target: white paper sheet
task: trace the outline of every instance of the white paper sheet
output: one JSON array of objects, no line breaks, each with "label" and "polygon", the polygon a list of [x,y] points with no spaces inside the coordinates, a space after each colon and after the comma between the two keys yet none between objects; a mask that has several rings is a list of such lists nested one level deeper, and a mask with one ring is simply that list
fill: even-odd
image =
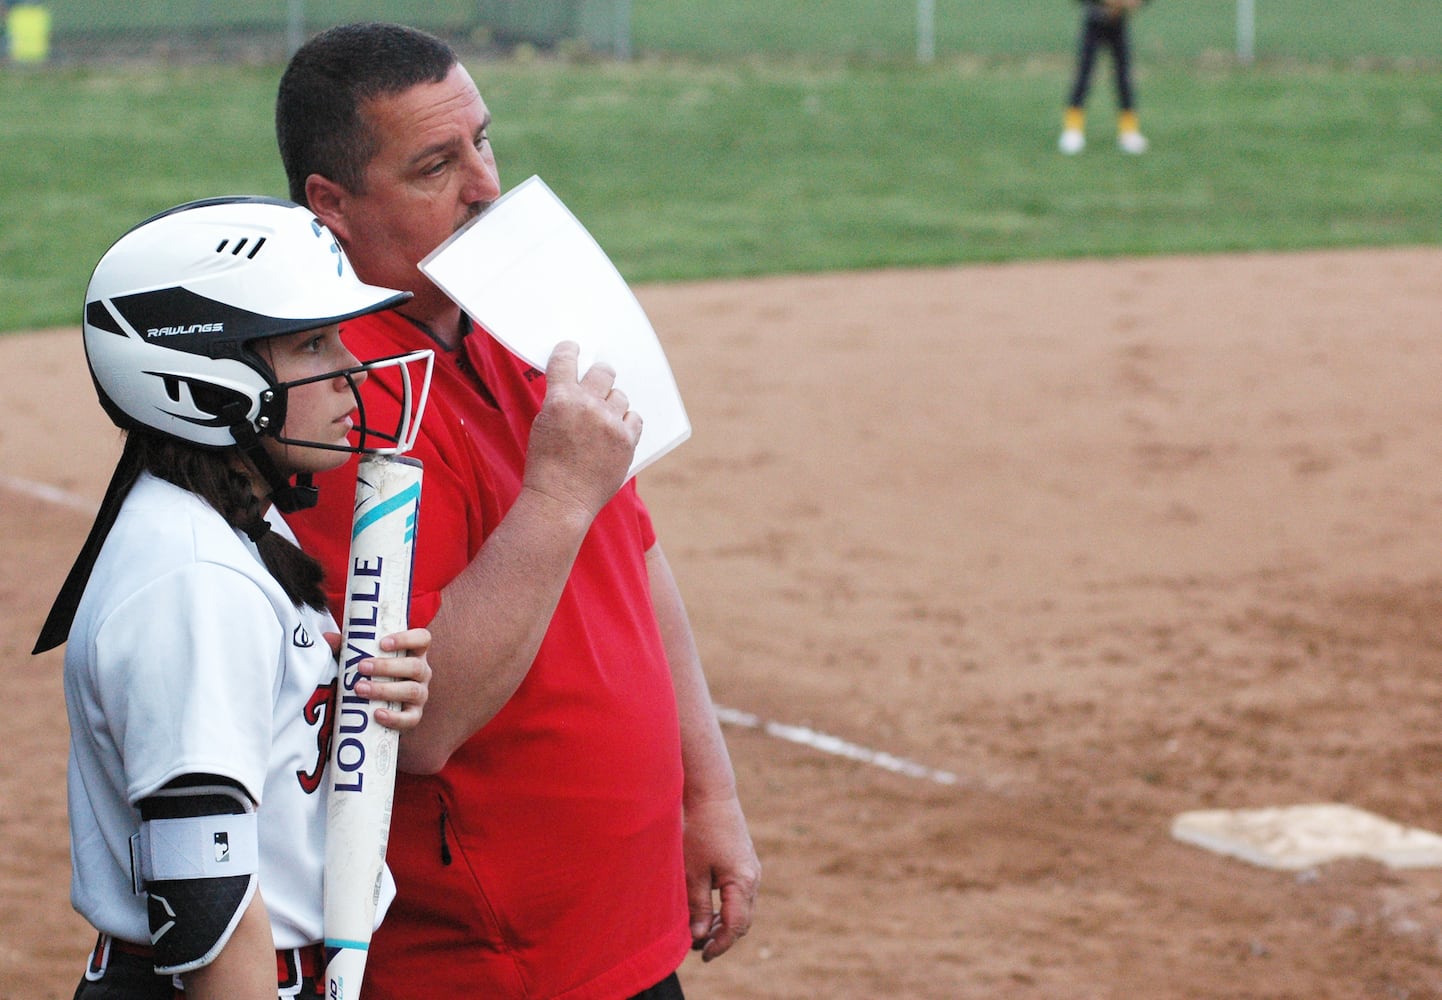
[{"label": "white paper sheet", "polygon": [[419,263],[430,280],[513,353],[543,370],[555,344],[568,339],[580,344],[580,371],[601,360],[617,371],[616,383],[643,420],[643,430],[629,475],[635,474],[690,437],[691,428],[674,377],[653,327],[633,293],[598,243],[541,179],[534,176],[516,186]]}]

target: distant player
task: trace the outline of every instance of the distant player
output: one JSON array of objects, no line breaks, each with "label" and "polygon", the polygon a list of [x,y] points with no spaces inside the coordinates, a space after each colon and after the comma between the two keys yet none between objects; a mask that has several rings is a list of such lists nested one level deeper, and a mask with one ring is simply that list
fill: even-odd
[{"label": "distant player", "polygon": [[1148,142],[1140,132],[1131,72],[1131,52],[1129,34],[1129,18],[1146,0],[1080,0],[1084,8],[1078,48],[1076,72],[1064,118],[1064,127],[1059,140],[1059,150],[1069,155],[1081,152],[1085,147],[1085,106],[1098,49],[1104,45],[1110,50],[1114,68],[1119,110],[1118,121],[1118,147],[1128,154],[1142,154],[1148,149]]},{"label": "distant player", "polygon": [[[75,1000],[171,1000],[182,983],[186,1000],[320,996],[324,979],[321,916],[326,794],[323,780],[335,711],[337,627],[325,608],[319,565],[299,549],[279,516],[315,502],[309,475],[341,464],[354,451],[395,451],[401,433],[365,426],[356,391],[372,370],[430,362],[427,352],[360,365],[338,339],[339,321],[393,307],[410,295],[359,282],[332,236],[306,209],[272,199],[232,198],[189,203],[146,221],[122,236],[99,261],[87,289],[83,331],[87,360],[102,405],[127,439],[95,524],[39,638],[36,653],[66,641],[65,687],[70,726],[69,797],[73,905],[100,933]],[[407,654],[365,667],[387,677],[357,684],[357,693],[399,704],[375,714],[380,723],[403,731],[416,726],[429,689],[428,632],[419,628],[390,636],[389,647]],[[387,872],[378,920],[395,892]]]}]

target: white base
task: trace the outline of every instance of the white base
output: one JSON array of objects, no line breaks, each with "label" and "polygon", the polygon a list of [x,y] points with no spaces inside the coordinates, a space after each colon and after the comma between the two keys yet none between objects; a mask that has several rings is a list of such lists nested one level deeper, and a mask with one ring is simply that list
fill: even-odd
[{"label": "white base", "polygon": [[1419,868],[1442,867],[1442,836],[1420,829],[1405,827],[1368,812],[1342,804],[1313,804],[1248,810],[1208,810],[1182,813],[1173,821],[1172,834],[1178,840],[1263,867],[1287,870],[1300,870],[1341,858],[1370,858],[1393,868]]}]

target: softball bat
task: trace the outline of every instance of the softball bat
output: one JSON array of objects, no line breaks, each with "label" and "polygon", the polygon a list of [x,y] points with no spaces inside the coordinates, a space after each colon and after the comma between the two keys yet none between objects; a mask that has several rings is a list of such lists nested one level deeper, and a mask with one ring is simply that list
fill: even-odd
[{"label": "softball bat", "polygon": [[327,828],[323,891],[323,917],[326,959],[326,997],[330,1000],[358,1000],[381,889],[394,789],[399,733],[378,724],[373,715],[378,704],[354,694],[362,660],[385,656],[377,646],[381,637],[408,628],[410,590],[422,476],[421,462],[406,457],[369,455],[359,461],[333,734],[327,784]]}]

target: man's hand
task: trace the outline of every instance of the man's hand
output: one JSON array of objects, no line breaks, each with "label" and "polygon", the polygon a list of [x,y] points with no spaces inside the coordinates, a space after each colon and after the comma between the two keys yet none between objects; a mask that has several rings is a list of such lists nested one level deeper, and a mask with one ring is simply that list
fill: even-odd
[{"label": "man's hand", "polygon": [[686,806],[684,846],[693,950],[700,951],[703,961],[709,962],[727,951],[750,930],[760,879],[760,864],[749,836],[739,802],[734,798]]},{"label": "man's hand", "polygon": [[555,347],[547,366],[547,390],[543,405],[532,426],[523,486],[571,508],[578,515],[592,520],[624,483],[643,427],[640,415],[630,411],[625,393],[614,387],[616,373],[610,366],[599,362],[578,378],[579,345],[566,340]]}]

